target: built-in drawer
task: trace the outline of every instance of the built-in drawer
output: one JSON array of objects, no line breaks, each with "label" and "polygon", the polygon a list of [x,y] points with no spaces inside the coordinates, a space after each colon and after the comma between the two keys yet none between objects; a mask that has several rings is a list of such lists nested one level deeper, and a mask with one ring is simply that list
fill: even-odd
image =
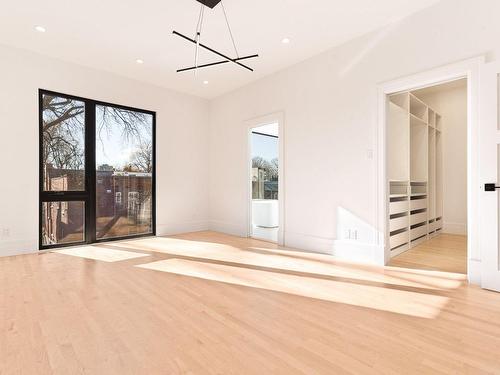
[{"label": "built-in drawer", "polygon": [[407,215],[401,217],[390,219],[390,231],[392,232],[400,229],[405,228],[409,226],[409,220]]},{"label": "built-in drawer", "polygon": [[435,224],[435,230],[442,229],[442,220],[438,220],[440,221],[436,221]]},{"label": "built-in drawer", "polygon": [[405,231],[390,237],[390,248],[393,249],[406,243],[408,243],[409,239],[408,234],[409,236],[408,231]]},{"label": "built-in drawer", "polygon": [[429,232],[433,232],[435,230],[436,222],[434,221],[428,224],[428,230]]},{"label": "built-in drawer", "polygon": [[427,220],[427,212],[423,212],[419,213],[410,215],[410,224],[412,225],[424,222],[428,221]]},{"label": "built-in drawer", "polygon": [[406,200],[401,200],[403,201],[398,201],[390,202],[389,207],[389,211],[390,215],[392,215],[408,211],[408,201]]},{"label": "built-in drawer", "polygon": [[427,208],[427,199],[415,199],[410,201],[410,211],[418,210]]},{"label": "built-in drawer", "polygon": [[410,234],[411,241],[422,236],[427,235],[427,226],[425,225],[411,229]]}]

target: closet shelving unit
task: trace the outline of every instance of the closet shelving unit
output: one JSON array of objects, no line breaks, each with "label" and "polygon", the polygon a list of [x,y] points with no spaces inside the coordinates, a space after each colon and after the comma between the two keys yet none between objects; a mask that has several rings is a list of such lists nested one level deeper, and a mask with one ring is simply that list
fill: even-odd
[{"label": "closet shelving unit", "polygon": [[389,246],[391,250],[391,256],[397,255],[438,234],[442,229],[442,138],[441,134],[442,120],[440,115],[421,100],[410,92],[396,93],[389,97],[387,113],[387,142],[388,206],[388,230]]}]

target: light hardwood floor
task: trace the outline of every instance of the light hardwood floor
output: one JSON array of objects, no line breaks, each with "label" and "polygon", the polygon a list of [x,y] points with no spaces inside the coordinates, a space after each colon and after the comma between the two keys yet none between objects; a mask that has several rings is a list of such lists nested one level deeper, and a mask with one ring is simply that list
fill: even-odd
[{"label": "light hardwood floor", "polygon": [[500,294],[465,285],[465,275],[389,267],[373,267],[337,261],[328,256],[281,249],[272,244],[208,232],[202,232],[167,238],[148,238],[41,254],[0,258],[0,374],[322,374],[500,374]]},{"label": "light hardwood floor", "polygon": [[391,259],[390,266],[403,267],[417,269],[434,270],[467,274],[467,237],[458,235],[446,234],[442,234],[413,248]]}]

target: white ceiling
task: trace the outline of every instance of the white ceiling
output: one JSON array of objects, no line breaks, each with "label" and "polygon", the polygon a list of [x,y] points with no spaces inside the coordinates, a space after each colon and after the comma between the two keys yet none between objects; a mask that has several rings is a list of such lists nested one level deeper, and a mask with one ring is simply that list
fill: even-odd
[{"label": "white ceiling", "polygon": [[[30,50],[78,64],[112,72],[142,81],[207,98],[213,98],[308,58],[355,37],[379,28],[438,2],[438,0],[223,0],[234,34],[240,55],[259,53],[260,58],[246,61],[256,71],[252,73],[230,63],[201,70],[196,77],[191,73],[175,73],[176,69],[194,65],[194,46],[172,34],[173,29],[193,37],[200,7],[196,0],[93,0],[79,1],[57,0],[17,0],[2,2],[0,14],[0,43]],[[212,10],[206,8],[202,42],[231,56],[233,51],[220,5]],[[217,61],[219,57],[203,52],[199,63]],[[47,29],[46,33],[34,32],[34,25],[41,25]],[[291,44],[285,45],[280,42],[285,37],[291,38]],[[145,61],[141,66],[135,62],[139,58]],[[202,83],[208,79],[208,86]]]}]

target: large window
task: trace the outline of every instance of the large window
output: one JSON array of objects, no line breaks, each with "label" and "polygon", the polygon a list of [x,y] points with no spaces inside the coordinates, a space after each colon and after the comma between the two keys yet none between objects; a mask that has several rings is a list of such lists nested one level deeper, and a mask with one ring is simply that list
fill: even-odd
[{"label": "large window", "polygon": [[40,89],[40,247],[44,248],[155,234],[155,113],[46,91]]}]

